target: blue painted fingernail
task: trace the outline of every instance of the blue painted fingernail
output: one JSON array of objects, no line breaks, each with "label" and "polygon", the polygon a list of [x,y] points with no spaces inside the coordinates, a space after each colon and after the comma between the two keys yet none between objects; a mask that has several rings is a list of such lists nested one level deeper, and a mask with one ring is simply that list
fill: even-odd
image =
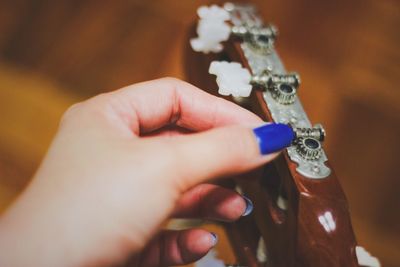
[{"label": "blue painted fingernail", "polygon": [[252,201],[248,198],[247,197],[242,195],[242,196],[246,203],[246,207],[244,212],[243,212],[242,216],[246,216],[250,214],[253,210],[254,207]]},{"label": "blue painted fingernail", "polygon": [[290,145],[295,137],[295,135],[292,128],[286,124],[276,123],[267,124],[257,128],[253,129],[255,135],[260,149],[260,154],[264,155],[279,151],[286,147]]},{"label": "blue painted fingernail", "polygon": [[216,245],[218,241],[218,237],[216,233],[212,232],[210,232],[211,236],[212,236],[213,246],[215,246]]}]

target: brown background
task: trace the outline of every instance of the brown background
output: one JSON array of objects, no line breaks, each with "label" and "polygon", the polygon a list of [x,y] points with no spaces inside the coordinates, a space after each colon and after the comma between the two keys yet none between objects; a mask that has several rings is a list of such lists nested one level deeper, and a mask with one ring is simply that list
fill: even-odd
[{"label": "brown background", "polygon": [[[109,91],[128,84],[168,75],[184,79],[183,50],[187,28],[196,18],[196,7],[213,1],[97,1],[61,0],[55,1],[33,0],[2,0],[0,4],[0,208],[4,209],[23,188],[32,176],[57,128],[57,124],[61,114],[72,103],[102,92]],[[323,122],[328,134],[325,145],[329,158],[336,170],[349,200],[354,226],[359,242],[380,258],[384,266],[393,267],[400,265],[399,175],[400,123],[400,94],[398,83],[400,77],[399,54],[400,32],[400,5],[398,1],[360,1],[287,1],[272,0],[268,1],[254,1],[265,19],[276,24],[281,32],[276,46],[288,69],[298,71],[302,77],[300,96],[312,122]]]}]

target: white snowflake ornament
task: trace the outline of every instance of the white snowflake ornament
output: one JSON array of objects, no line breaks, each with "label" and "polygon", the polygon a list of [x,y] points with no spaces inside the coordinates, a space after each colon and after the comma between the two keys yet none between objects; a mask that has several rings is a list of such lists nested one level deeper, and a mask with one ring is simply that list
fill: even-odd
[{"label": "white snowflake ornament", "polygon": [[224,61],[212,61],[209,69],[209,73],[217,76],[216,81],[218,85],[219,89],[219,94],[227,96],[231,95],[235,97],[248,97],[250,94],[252,89],[251,80],[251,75],[249,71],[241,66],[239,63],[232,63]]},{"label": "white snowflake ornament", "polygon": [[197,12],[200,18],[197,27],[197,31],[198,37],[190,40],[190,43],[194,51],[206,53],[212,52],[216,53],[221,51],[223,47],[221,42],[228,40],[231,31],[231,27],[224,21],[229,20],[230,16],[226,10],[215,5],[209,7],[205,6],[200,7]]}]

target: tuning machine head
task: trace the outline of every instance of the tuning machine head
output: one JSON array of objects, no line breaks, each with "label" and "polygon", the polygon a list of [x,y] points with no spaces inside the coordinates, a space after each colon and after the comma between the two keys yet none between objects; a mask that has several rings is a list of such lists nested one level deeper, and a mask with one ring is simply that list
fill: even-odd
[{"label": "tuning machine head", "polygon": [[250,25],[232,26],[225,21],[230,20],[229,8],[222,8],[215,5],[209,7],[205,6],[200,7],[197,12],[200,19],[197,26],[197,31],[198,37],[190,40],[190,43],[194,51],[206,53],[212,52],[217,53],[221,51],[223,47],[221,43],[229,39],[230,34],[241,38],[250,44],[253,49],[261,53],[269,53],[269,52],[273,46],[274,41],[278,33],[276,26],[271,25],[260,27],[261,26]]},{"label": "tuning machine head", "polygon": [[250,44],[251,48],[256,51],[263,54],[268,54],[271,50],[273,48],[274,42],[278,34],[278,29],[273,25],[272,24],[262,27],[245,25],[239,26],[233,26],[231,31],[233,35],[241,38]]},{"label": "tuning machine head", "polygon": [[279,103],[283,105],[287,105],[291,104],[296,100],[297,90],[300,84],[300,77],[297,73],[279,74],[273,74],[267,72],[260,76],[254,76],[252,82],[257,85],[261,85],[267,88],[271,91],[271,96]]},{"label": "tuning machine head", "polygon": [[324,141],[326,134],[324,129],[321,124],[317,124],[311,128],[293,128],[295,136],[294,145],[296,146],[296,150],[301,157],[307,160],[316,160],[320,158],[322,154],[322,142]]},{"label": "tuning machine head", "polygon": [[280,74],[273,74],[269,71],[267,71],[261,75],[256,75],[252,76],[248,70],[242,67],[239,63],[222,61],[213,61],[210,66],[209,73],[217,76],[217,82],[219,89],[219,93],[222,95],[232,95],[236,97],[248,97],[250,94],[253,86],[261,87],[266,90],[270,90],[272,97],[279,103],[285,105],[292,104],[295,100],[298,87],[300,83],[300,79],[298,73]]}]

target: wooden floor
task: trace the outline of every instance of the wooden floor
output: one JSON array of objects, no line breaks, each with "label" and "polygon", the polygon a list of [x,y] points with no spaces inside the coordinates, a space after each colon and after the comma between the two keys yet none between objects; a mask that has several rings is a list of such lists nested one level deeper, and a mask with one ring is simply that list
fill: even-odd
[{"label": "wooden floor", "polygon": [[[101,92],[109,91],[127,84],[168,75],[185,79],[183,48],[188,27],[196,18],[196,7],[213,1],[180,1],[176,0],[142,1],[15,0],[0,2],[0,209],[4,209],[26,185],[43,156],[56,129],[61,114],[70,104]],[[400,129],[400,51],[400,3],[394,0],[314,1],[260,1],[254,1],[266,20],[276,23],[280,30],[277,48],[289,70],[299,71],[302,78],[300,97],[312,122],[323,122],[328,134],[325,145],[328,155],[341,181],[348,198],[359,243],[378,256],[386,267],[400,266],[400,173],[399,169]]]}]

